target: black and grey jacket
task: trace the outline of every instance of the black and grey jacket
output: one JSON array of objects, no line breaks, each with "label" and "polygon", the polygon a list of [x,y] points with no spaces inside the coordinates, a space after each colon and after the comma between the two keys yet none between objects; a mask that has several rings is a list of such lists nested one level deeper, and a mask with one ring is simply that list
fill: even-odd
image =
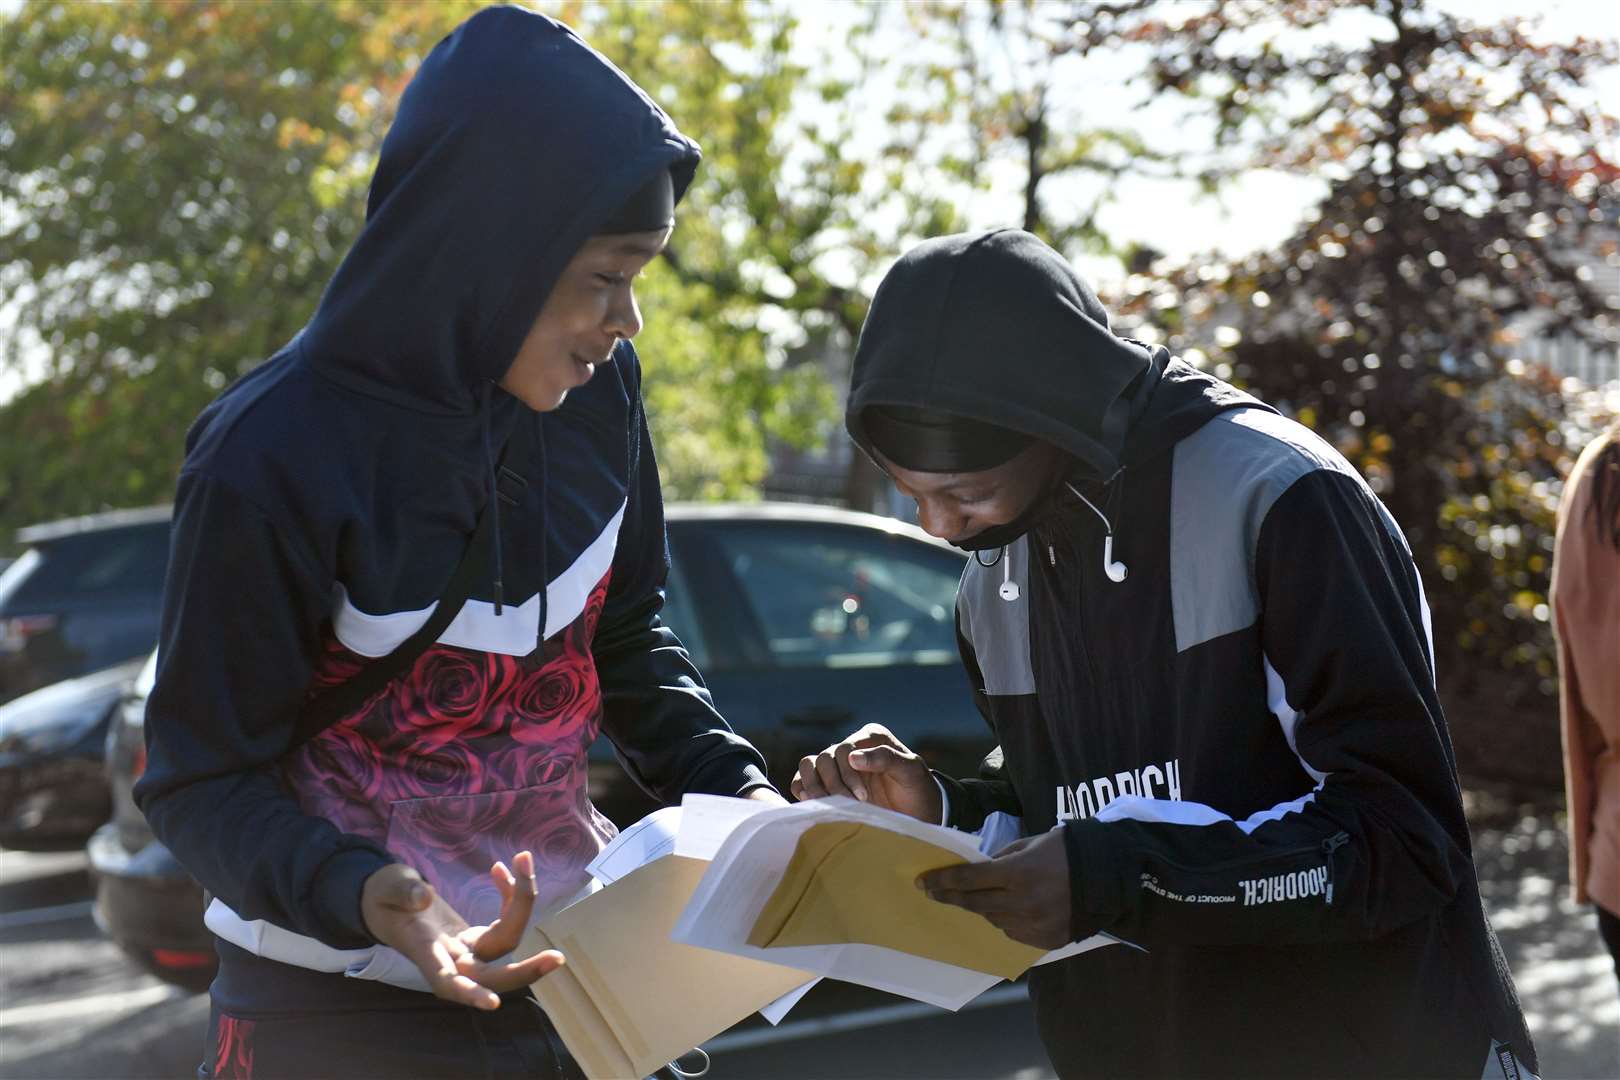
[{"label": "black and grey jacket", "polygon": [[[850,411],[878,402],[946,408],[933,388],[949,382],[975,418],[1031,431],[1020,419],[1040,412],[1043,436],[1074,452],[1080,468],[1030,534],[967,565],[957,605],[962,654],[1000,748],[985,779],[944,781],[957,827],[973,829],[994,809],[1021,815],[1026,835],[1063,826],[1070,862],[1074,938],[1105,929],[1146,949],[1106,948],[1033,971],[1030,982],[1043,1038],[1062,1076],[1197,1076],[1528,1077],[1537,1066],[1510,977],[1481,904],[1448,734],[1434,687],[1430,622],[1421,582],[1399,528],[1352,466],[1308,429],[1163,352],[1111,337],[1101,307],[1076,278],[1052,323],[1067,319],[1073,335],[1062,352],[1026,349],[995,365],[953,347],[954,327],[867,327]],[[1038,283],[996,271],[1003,288],[1029,294],[1073,272],[1025,233],[962,238],[913,269],[954,313],[998,286],[974,281],[974,263],[986,245],[1040,264]],[[1080,440],[1049,434],[1088,387],[1095,392],[1074,414]],[[1122,582],[1107,574],[1102,550],[1112,529],[1112,558],[1129,568]],[[1128,418],[1113,438],[1097,422],[1112,411]]]}]

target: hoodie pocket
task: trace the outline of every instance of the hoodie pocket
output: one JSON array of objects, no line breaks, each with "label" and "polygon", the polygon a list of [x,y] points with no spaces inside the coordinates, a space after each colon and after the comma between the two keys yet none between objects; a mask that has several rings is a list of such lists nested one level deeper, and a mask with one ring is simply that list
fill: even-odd
[{"label": "hoodie pocket", "polygon": [[546,912],[579,891],[589,879],[585,867],[613,836],[613,827],[593,809],[585,795],[583,766],[556,782],[545,785],[497,792],[399,800],[391,804],[386,844],[388,850],[419,871],[457,912],[471,924],[486,924],[498,917],[502,899],[489,874],[496,860],[510,865],[515,854],[526,849],[534,855],[538,894],[535,911]]}]

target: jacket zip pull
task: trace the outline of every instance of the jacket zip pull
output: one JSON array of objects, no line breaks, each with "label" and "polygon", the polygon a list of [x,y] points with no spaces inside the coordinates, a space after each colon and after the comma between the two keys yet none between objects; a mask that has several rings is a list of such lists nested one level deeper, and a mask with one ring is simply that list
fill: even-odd
[{"label": "jacket zip pull", "polygon": [[1327,905],[1332,906],[1334,885],[1333,880],[1334,860],[1333,856],[1338,849],[1348,843],[1350,838],[1347,832],[1341,831],[1322,841],[1320,848],[1327,857],[1326,868],[1325,901]]},{"label": "jacket zip pull", "polygon": [[1050,565],[1055,569],[1056,567],[1055,551],[1054,546],[1050,543],[1047,544]]}]

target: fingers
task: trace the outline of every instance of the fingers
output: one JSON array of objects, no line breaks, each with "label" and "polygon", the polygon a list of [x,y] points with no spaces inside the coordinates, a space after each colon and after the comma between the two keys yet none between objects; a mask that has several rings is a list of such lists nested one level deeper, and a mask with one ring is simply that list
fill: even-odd
[{"label": "fingers", "polygon": [[852,798],[857,797],[842,772],[839,761],[840,755],[847,758],[848,748],[841,744],[828,751],[824,751],[815,758],[815,770],[823,789],[830,795],[840,795]]},{"label": "fingers", "polygon": [[500,992],[515,990],[527,986],[565,965],[564,954],[555,950],[544,950],[522,960],[509,963],[488,963],[476,960],[470,954],[462,959],[457,966],[460,975],[473,981],[478,985]]},{"label": "fingers", "polygon": [[929,890],[929,897],[937,902],[954,905],[984,916],[997,925],[1002,925],[1002,920],[1022,915],[1021,906],[1015,896],[1007,890],[992,890],[964,891],[948,890]]},{"label": "fingers", "polygon": [[1005,890],[1011,884],[1010,875],[1006,866],[995,861],[978,863],[964,863],[932,871],[919,876],[918,885],[932,894],[936,892],[962,893],[986,890]]},{"label": "fingers", "polygon": [[872,772],[882,769],[860,769],[851,764],[853,756],[881,748],[900,756],[896,760],[916,759],[886,727],[871,723],[838,744],[831,746],[815,755],[802,758],[799,764],[798,773],[790,785],[790,792],[799,800],[841,795],[867,801],[870,795],[866,780],[861,775],[861,771]]},{"label": "fingers", "polygon": [[513,858],[514,873],[498,861],[491,869],[491,876],[501,894],[503,902],[499,917],[472,944],[472,954],[479,961],[495,960],[516,948],[528,924],[537,894],[532,854],[524,850]]},{"label": "fingers", "polygon": [[500,1006],[499,996],[495,991],[459,971],[459,963],[468,956],[453,939],[442,938],[432,944],[431,953],[436,968],[430,972],[423,968],[435,995],[446,1000],[486,1010],[496,1009]]},{"label": "fingers", "polygon": [[856,773],[879,773],[892,771],[921,761],[915,755],[886,745],[852,751],[848,758],[849,764]]}]

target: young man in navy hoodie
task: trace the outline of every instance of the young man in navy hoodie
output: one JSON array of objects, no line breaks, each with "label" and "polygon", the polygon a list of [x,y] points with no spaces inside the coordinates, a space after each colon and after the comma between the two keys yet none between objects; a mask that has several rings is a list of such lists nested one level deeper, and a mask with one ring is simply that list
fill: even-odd
[{"label": "young man in navy hoodie", "polygon": [[1510,976],[1482,908],[1448,735],[1433,681],[1428,603],[1402,532],[1353,467],[1323,440],[1264,404],[1157,348],[1116,337],[1096,296],[1061,257],[1028,232],[1006,230],[928,240],[903,256],[880,284],[857,347],[846,417],[851,435],[916,503],[923,528],[971,552],[956,604],[962,657],[997,746],[979,779],[938,776],[894,734],[874,725],[800,765],[799,795],[851,794],[926,820],[977,831],[996,812],[1020,819],[1022,836],[988,863],[944,869],[920,880],[934,898],[978,912],[1016,939],[1051,949],[1105,930],[1127,941],[1033,969],[1029,983],[1043,1039],[1062,1077],[1442,1077],[1528,1080],[1536,1063]]},{"label": "young man in navy hoodie", "polygon": [[[156,683],[147,711],[148,767],[135,795],[157,834],[215,898],[208,915],[220,950],[204,1076],[562,1076],[566,1058],[526,986],[563,961],[556,953],[509,957],[527,920],[587,887],[585,866],[614,833],[586,795],[586,749],[604,732],[637,782],[667,802],[698,791],[779,801],[756,751],[727,728],[678,640],[660,622],[667,558],[658,475],[641,406],[634,277],[663,247],[700,152],[638,88],[559,22],[516,8],[489,8],[436,46],[404,94],[371,185],[365,227],[297,338],[211,403],[190,431],[177,496]],[[473,572],[465,604],[398,675],[318,731],[307,723],[314,703],[405,645],[428,625],[462,560]]]}]

